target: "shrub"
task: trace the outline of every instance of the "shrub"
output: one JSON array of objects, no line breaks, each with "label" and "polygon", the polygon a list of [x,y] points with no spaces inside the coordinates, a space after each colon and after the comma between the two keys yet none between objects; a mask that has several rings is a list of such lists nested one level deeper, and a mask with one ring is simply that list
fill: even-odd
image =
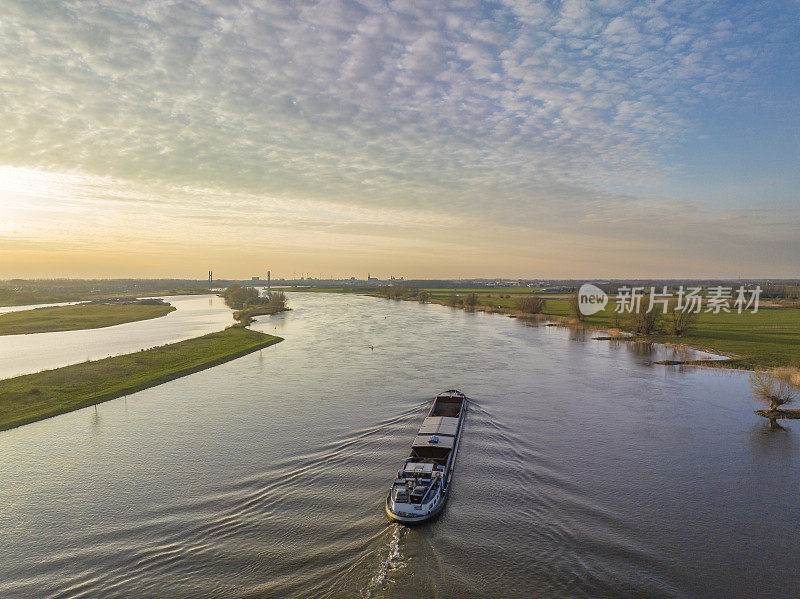
[{"label": "shrub", "polygon": [[520,298],[516,301],[517,307],[520,311],[531,314],[539,314],[543,312],[546,304],[546,302],[544,298],[531,295]]},{"label": "shrub", "polygon": [[672,334],[677,336],[681,336],[693,327],[697,319],[697,314],[692,311],[671,310],[670,317],[670,326]]},{"label": "shrub", "polygon": [[403,285],[397,285],[393,284],[391,285],[382,287],[377,290],[378,295],[391,299],[399,300],[410,296],[416,291]]},{"label": "shrub", "polygon": [[473,308],[477,305],[478,301],[476,293],[472,292],[466,295],[463,302],[466,307]]},{"label": "shrub", "polygon": [[652,334],[658,330],[662,319],[663,313],[662,311],[657,309],[647,310],[643,308],[643,312],[640,317],[641,323],[641,332],[645,334]]},{"label": "shrub", "polygon": [[649,301],[647,296],[642,296],[639,305],[627,315],[627,328],[635,333],[648,334],[652,334],[658,329],[662,319],[663,314],[662,310],[655,307],[648,311]]},{"label": "shrub", "polygon": [[267,304],[269,309],[275,312],[280,312],[286,310],[287,305],[287,301],[286,294],[282,291],[275,291],[268,294],[268,302]]}]

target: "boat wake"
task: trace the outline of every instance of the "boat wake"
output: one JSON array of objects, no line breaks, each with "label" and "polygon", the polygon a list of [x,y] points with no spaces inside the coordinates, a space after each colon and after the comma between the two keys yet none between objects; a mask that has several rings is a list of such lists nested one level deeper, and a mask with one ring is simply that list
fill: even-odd
[{"label": "boat wake", "polygon": [[[179,571],[190,572],[194,560],[228,551],[232,539],[245,539],[259,548],[267,529],[272,539],[283,539],[282,545],[298,539],[292,547],[299,552],[306,544],[308,534],[316,535],[318,551],[317,580],[298,581],[292,577],[281,578],[273,573],[268,584],[258,575],[252,576],[249,589],[243,583],[240,589],[243,595],[266,584],[270,593],[300,596],[322,596],[334,569],[363,566],[370,581],[364,596],[370,596],[384,586],[390,573],[405,566],[400,553],[402,534],[398,526],[386,527],[374,537],[364,537],[366,523],[373,520],[382,503],[378,495],[374,505],[362,505],[343,526],[348,531],[346,544],[330,535],[328,529],[320,525],[320,502],[330,497],[337,498],[342,482],[342,472],[361,471],[364,457],[379,451],[396,430],[402,430],[431,404],[423,400],[393,415],[303,451],[270,461],[262,469],[218,488],[151,508],[142,517],[111,528],[97,529],[90,527],[83,531],[76,545],[111,551],[115,538],[148,538],[147,543],[135,542],[116,553],[125,556],[116,565],[91,566],[61,579],[59,599],[72,599],[102,590],[118,589],[133,584],[146,587],[148,577]],[[337,500],[325,505],[336,513],[344,505]],[[379,559],[378,570],[373,576],[374,561]],[[357,596],[363,581],[351,591]],[[51,566],[62,561],[54,559],[47,562]],[[280,549],[270,549],[289,559]]]},{"label": "boat wake", "polygon": [[405,567],[406,563],[403,559],[401,551],[401,547],[402,537],[406,534],[407,529],[395,523],[390,526],[391,532],[388,541],[388,545],[384,549],[385,553],[378,565],[378,570],[370,580],[367,586],[361,593],[361,598],[368,599],[373,597],[373,593],[378,590],[385,589],[390,582],[389,578],[390,574]]}]

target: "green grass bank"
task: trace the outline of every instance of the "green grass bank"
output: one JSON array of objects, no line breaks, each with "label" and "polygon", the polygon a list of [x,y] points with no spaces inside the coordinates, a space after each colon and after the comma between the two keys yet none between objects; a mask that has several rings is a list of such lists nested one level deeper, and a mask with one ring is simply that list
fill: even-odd
[{"label": "green grass bank", "polygon": [[[712,366],[745,369],[771,368],[781,366],[800,367],[800,309],[786,307],[762,307],[754,314],[748,311],[741,314],[721,312],[717,314],[706,312],[698,314],[697,321],[689,331],[681,336],[658,334],[637,337],[661,343],[684,345],[717,354],[731,356],[730,360],[708,364]],[[504,308],[513,312],[517,299],[496,297],[496,294],[478,294],[479,307],[489,307],[502,312]],[[612,298],[605,310],[586,318],[582,324],[590,328],[605,329],[613,328],[610,317],[615,305]],[[547,298],[543,315],[568,318],[570,314],[568,299]],[[445,303],[452,293],[441,294],[437,291],[431,299]]]},{"label": "green grass bank", "polygon": [[112,304],[80,304],[76,305],[40,308],[0,314],[0,335],[11,335],[91,329],[100,328],[138,321],[161,317],[175,310],[172,305]]},{"label": "green grass bank", "polygon": [[[8,288],[9,282],[0,282],[0,306],[16,306],[68,302],[105,300],[123,297],[147,297],[210,294],[212,290],[204,287],[172,288],[147,285],[138,285],[133,288],[129,285],[115,285],[113,281],[86,281],[56,280],[60,289],[65,284],[74,283],[74,290],[48,289],[46,284],[44,289],[35,289],[17,290]],[[98,285],[102,290],[97,291]]]},{"label": "green grass bank", "polygon": [[283,339],[241,327],[234,327],[203,336],[130,354],[81,363],[47,371],[0,380],[0,430],[5,430],[143,390],[226,362],[279,342]]}]

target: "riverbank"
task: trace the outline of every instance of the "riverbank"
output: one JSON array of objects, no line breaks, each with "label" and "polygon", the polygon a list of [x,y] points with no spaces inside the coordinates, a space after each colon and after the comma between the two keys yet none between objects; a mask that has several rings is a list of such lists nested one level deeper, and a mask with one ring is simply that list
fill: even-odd
[{"label": "riverbank", "polygon": [[[762,306],[757,313],[699,313],[693,328],[681,336],[662,334],[623,336],[613,323],[613,297],[604,310],[579,322],[570,315],[569,296],[561,294],[534,294],[547,301],[541,314],[533,315],[522,312],[517,307],[520,298],[532,294],[523,288],[494,290],[419,289],[417,293],[425,292],[425,302],[457,308],[503,314],[514,317],[553,321],[560,325],[607,332],[608,336],[617,340],[632,342],[654,342],[727,357],[729,359],[689,360],[672,363],[678,364],[753,370],[787,366],[800,367],[800,310],[790,307]],[[464,306],[464,300],[469,293],[475,293],[475,307]],[[386,299],[386,292],[379,294],[377,290],[372,292],[361,291],[362,294]],[[400,295],[390,299],[410,301],[420,301],[419,297],[404,297]],[[338,294],[348,290],[330,290]],[[320,293],[327,290],[314,289]]]},{"label": "riverbank", "polygon": [[104,304],[82,304],[31,309],[0,314],[0,335],[12,335],[67,331],[101,328],[165,316],[177,308],[166,303],[162,304],[118,303]]},{"label": "riverbank", "polygon": [[[618,340],[632,342],[640,341],[653,342],[727,357],[727,360],[714,359],[681,361],[680,364],[750,370],[765,369],[783,366],[800,366],[800,310],[793,308],[762,307],[757,313],[699,313],[693,327],[683,335],[679,336],[661,333],[648,335],[623,336],[614,325],[612,315],[614,305],[611,301],[606,309],[579,322],[570,315],[568,299],[556,298],[547,298],[545,307],[540,317],[546,317],[568,326],[609,332],[610,336]],[[526,315],[510,306],[488,306],[489,311],[521,316]],[[436,297],[435,302],[447,305],[447,301]],[[480,305],[475,309],[485,309]]]},{"label": "riverbank", "polygon": [[69,293],[50,293],[33,291],[27,292],[14,292],[0,288],[0,307],[26,306],[30,305],[107,300],[112,300],[130,298],[193,295],[204,295],[214,293],[211,289],[202,288],[153,290],[143,290],[139,293],[133,292],[111,292],[99,293],[91,292]]},{"label": "riverbank", "polygon": [[0,380],[0,430],[5,430],[140,391],[229,361],[282,341],[282,338],[239,327],[232,327],[222,331],[187,340],[134,353],[81,363],[42,372]]}]

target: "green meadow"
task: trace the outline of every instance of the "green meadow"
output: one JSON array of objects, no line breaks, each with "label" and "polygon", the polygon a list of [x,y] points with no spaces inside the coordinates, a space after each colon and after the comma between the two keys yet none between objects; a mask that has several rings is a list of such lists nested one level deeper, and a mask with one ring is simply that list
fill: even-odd
[{"label": "green meadow", "polygon": [[[746,369],[768,368],[780,366],[800,367],[800,309],[789,307],[761,307],[755,314],[747,310],[741,314],[721,312],[717,314],[705,311],[698,314],[696,324],[682,336],[663,334],[650,335],[646,337],[657,342],[683,344],[703,349],[713,353],[735,356],[732,360],[718,365]],[[472,291],[476,292],[479,306],[511,310],[515,310],[518,294],[511,289],[489,290],[429,290],[429,300],[447,303],[454,293],[460,298]],[[561,317],[570,317],[568,301],[564,296],[545,296],[546,304],[543,314]],[[594,328],[613,328],[610,317],[615,304],[612,296],[605,310],[585,318],[583,325]]]},{"label": "green meadow", "polygon": [[161,317],[175,310],[173,306],[165,305],[118,304],[79,304],[75,305],[40,308],[0,314],[0,335],[11,335],[101,328],[125,323]]},{"label": "green meadow", "polygon": [[219,332],[130,354],[80,363],[56,369],[0,380],[0,430],[5,430],[136,392],[234,359],[281,341],[280,337],[268,335],[242,327],[232,327]]}]

